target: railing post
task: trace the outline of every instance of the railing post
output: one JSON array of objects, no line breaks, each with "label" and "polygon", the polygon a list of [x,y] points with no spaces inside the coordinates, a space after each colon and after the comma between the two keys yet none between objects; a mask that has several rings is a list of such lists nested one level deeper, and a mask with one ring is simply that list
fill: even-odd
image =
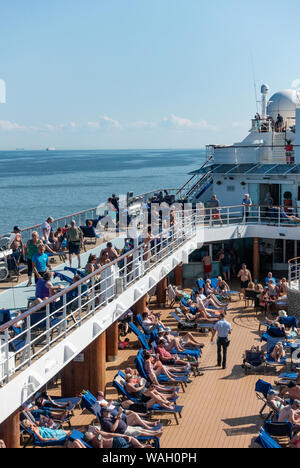
[{"label": "railing post", "polygon": [[78,318],[79,318],[78,322],[79,326],[81,326],[82,312],[82,286],[80,283],[78,290]]},{"label": "railing post", "polygon": [[51,350],[50,349],[50,304],[47,304],[46,309],[46,333],[47,351]]},{"label": "railing post", "polygon": [[31,364],[31,317],[29,314],[26,319],[26,327],[27,329],[26,333],[26,337],[28,353],[28,366],[32,365]]},{"label": "railing post", "polygon": [[66,300],[67,298],[65,293],[63,296],[63,322],[64,338],[66,338],[67,324],[67,311]]},{"label": "railing post", "polygon": [[279,206],[278,213],[278,226],[280,226],[281,225],[280,220],[281,220],[280,215],[281,217],[281,210]]},{"label": "railing post", "polygon": [[[95,277],[93,276],[91,280],[92,288],[92,315],[95,315]],[[106,302],[107,304],[107,290],[105,293]]]},{"label": "railing post", "polygon": [[258,209],[258,221],[260,225],[261,223],[261,207],[259,204]]},{"label": "railing post", "polygon": [[5,341],[5,359],[4,366],[5,380],[7,384],[9,381],[9,332],[8,328],[6,328],[4,333]]}]

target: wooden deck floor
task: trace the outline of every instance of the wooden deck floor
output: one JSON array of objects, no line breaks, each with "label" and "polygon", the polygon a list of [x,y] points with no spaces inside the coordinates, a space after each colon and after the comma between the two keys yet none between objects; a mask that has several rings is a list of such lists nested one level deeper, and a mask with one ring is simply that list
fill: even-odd
[{"label": "wooden deck floor", "polygon": [[[260,339],[258,331],[259,321],[251,308],[245,309],[244,302],[234,300],[230,305],[227,318],[232,324],[233,330],[228,355],[227,369],[223,370],[216,367],[216,344],[210,343],[210,336],[199,335],[205,346],[201,360],[201,366],[205,374],[203,377],[196,377],[188,386],[186,393],[180,393],[178,404],[184,405],[183,416],[178,427],[173,418],[168,422],[162,415],[161,419],[164,424],[164,431],[161,441],[161,448],[244,448],[255,447],[253,442],[262,424],[262,418],[258,415],[262,405],[257,401],[254,389],[256,381],[261,377],[272,383],[276,377],[272,375],[263,376],[255,375],[245,376],[241,365],[243,352],[253,344],[260,345]],[[134,349],[119,351],[119,356],[116,362],[107,364],[107,375],[106,398],[111,399],[117,399],[117,394],[111,384],[113,377],[118,370],[133,364],[138,347],[135,337],[131,335],[131,342]],[[94,417],[87,413],[78,410],[72,419],[72,425],[82,429],[93,422]],[[176,329],[175,321],[169,317],[170,309],[163,309],[163,322]],[[59,386],[51,392],[59,394]]]}]

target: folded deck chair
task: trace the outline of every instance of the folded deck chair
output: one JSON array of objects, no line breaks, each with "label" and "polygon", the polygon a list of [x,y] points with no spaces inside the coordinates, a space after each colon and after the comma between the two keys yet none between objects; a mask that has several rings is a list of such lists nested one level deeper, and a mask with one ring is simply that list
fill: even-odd
[{"label": "folded deck chair", "polygon": [[274,390],[273,385],[261,379],[259,379],[256,383],[255,388],[256,396],[259,401],[263,402],[263,406],[259,413],[261,415],[262,415],[264,410],[268,404],[267,397],[270,391],[270,390]]},{"label": "folded deck chair", "polygon": [[292,423],[288,422],[281,422],[265,421],[264,426],[264,430],[282,447],[288,447],[291,439],[292,439],[293,435],[293,427]]},{"label": "folded deck chair", "polygon": [[278,444],[276,440],[271,437],[270,434],[263,429],[262,428],[259,435],[255,440],[255,442],[263,448],[276,449],[281,449],[282,447]]},{"label": "folded deck chair", "polygon": [[262,351],[258,351],[246,350],[244,355],[243,366],[245,371],[245,375],[247,375],[252,371],[259,371],[264,364],[264,354]]},{"label": "folded deck chair", "polygon": [[[127,399],[129,399],[135,403],[139,403],[140,401],[136,399],[127,393],[125,386],[125,374],[120,371],[116,375],[113,380],[113,385],[116,389],[117,390],[119,395],[123,396]],[[178,418],[177,415],[181,418],[181,413],[183,409],[183,406],[179,406],[177,405],[172,409],[166,409],[157,404],[153,405],[148,411],[151,413],[168,414],[173,414],[175,418],[177,425],[179,424]]]}]

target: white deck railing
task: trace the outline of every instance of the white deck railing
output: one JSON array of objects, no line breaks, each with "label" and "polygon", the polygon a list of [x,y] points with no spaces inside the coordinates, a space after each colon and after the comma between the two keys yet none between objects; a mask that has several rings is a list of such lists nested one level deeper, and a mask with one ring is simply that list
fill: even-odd
[{"label": "white deck railing", "polygon": [[76,282],[57,294],[0,327],[0,384],[8,383],[15,375],[52,348],[58,342],[63,339],[76,328],[80,326],[98,311],[120,295],[123,291],[148,274],[155,267],[190,239],[195,236],[197,223],[195,214],[191,211],[177,217],[176,224],[155,237],[151,243],[143,243],[118,259],[103,266],[93,273]]},{"label": "white deck railing", "polygon": [[[144,242],[118,259],[103,266],[96,271],[66,288],[59,293],[0,327],[0,384],[4,385],[20,372],[66,337],[111,301],[115,299],[126,289],[145,276],[186,243],[193,239],[198,240],[198,233],[201,228],[213,229],[242,224],[300,227],[300,223],[282,219],[281,211],[279,207],[271,209],[263,206],[251,206],[248,217],[243,206],[221,207],[218,212],[215,208],[206,208],[200,207],[196,210],[187,210],[176,213],[176,221],[174,226],[167,229],[155,237],[151,243]],[[300,276],[300,259],[299,263],[291,266],[290,281]]]}]

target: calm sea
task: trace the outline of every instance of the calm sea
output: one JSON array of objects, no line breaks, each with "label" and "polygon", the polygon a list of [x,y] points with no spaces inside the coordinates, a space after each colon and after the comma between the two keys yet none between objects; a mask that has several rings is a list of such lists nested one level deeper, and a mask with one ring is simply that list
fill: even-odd
[{"label": "calm sea", "polygon": [[204,150],[100,150],[78,151],[0,151],[0,234],[9,233],[14,225],[18,225],[22,228],[41,223],[49,216],[56,218],[94,207],[103,202],[113,193],[122,194],[132,191],[136,194],[143,193],[162,188],[179,188],[187,181],[189,172],[200,167],[204,160],[205,156]]}]

